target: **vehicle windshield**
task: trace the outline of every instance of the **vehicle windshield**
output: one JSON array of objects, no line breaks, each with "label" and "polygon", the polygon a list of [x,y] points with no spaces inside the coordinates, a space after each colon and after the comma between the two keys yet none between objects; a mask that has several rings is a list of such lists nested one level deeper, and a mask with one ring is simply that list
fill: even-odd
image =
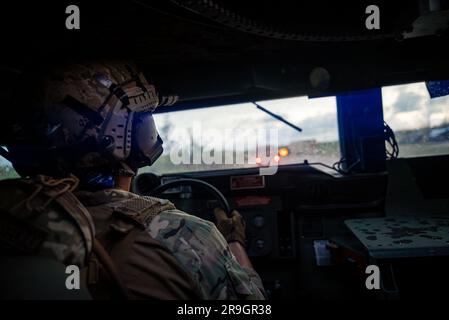
[{"label": "vehicle windshield", "polygon": [[[163,174],[225,169],[259,167],[268,165],[272,161],[276,160],[278,165],[303,163],[306,159],[310,163],[320,163],[332,165],[340,160],[336,97],[310,98],[303,96],[299,97],[255,102],[269,113],[260,110],[254,103],[247,103],[154,114],[155,123],[164,142],[164,152],[154,164],[140,169],[139,173],[152,171],[157,174]],[[413,157],[449,154],[449,95],[431,98],[424,82],[382,87],[382,99],[384,118],[395,134],[399,149],[399,157]],[[19,177],[8,161],[0,157],[0,179]],[[276,118],[276,115],[302,130],[300,131]]]},{"label": "vehicle windshield", "polygon": [[158,130],[164,142],[164,153],[153,166],[142,168],[140,172],[150,171],[158,174],[208,170],[254,167],[268,165],[271,160],[280,165],[301,163],[306,160],[310,163],[319,162],[331,165],[340,159],[336,102],[336,97],[313,98],[303,97],[289,98],[265,101],[260,101],[256,103],[269,111],[283,118],[295,126],[301,128],[301,132],[256,107],[253,103],[212,107],[156,114],[154,116]]}]

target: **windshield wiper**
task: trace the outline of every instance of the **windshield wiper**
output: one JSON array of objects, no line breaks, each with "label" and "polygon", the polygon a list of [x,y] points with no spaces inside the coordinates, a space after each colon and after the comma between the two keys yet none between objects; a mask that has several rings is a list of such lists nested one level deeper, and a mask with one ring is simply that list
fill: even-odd
[{"label": "windshield wiper", "polygon": [[256,102],[252,102],[258,109],[268,114],[274,118],[282,122],[299,132],[302,132],[302,129],[293,124],[282,117],[268,110],[261,106],[257,103]]}]

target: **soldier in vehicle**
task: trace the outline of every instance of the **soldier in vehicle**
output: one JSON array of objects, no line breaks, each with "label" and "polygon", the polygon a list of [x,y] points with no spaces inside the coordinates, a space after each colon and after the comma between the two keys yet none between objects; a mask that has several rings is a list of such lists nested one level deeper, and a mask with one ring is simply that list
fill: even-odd
[{"label": "soldier in vehicle", "polygon": [[90,62],[49,68],[44,72],[36,72],[24,79],[16,97],[10,123],[0,143],[8,148],[1,153],[10,160],[23,179],[0,181],[0,227],[9,231],[0,236],[1,256],[24,255],[49,257],[66,265],[75,264],[86,270],[84,279],[93,298],[123,297],[136,299],[263,299],[265,295],[261,280],[252,267],[244,248],[245,236],[245,225],[240,213],[233,211],[230,219],[221,208],[214,209],[218,228],[212,223],[178,210],[167,200],[140,196],[129,192],[131,181],[138,168],[153,164],[162,152],[162,141],[157,132],[151,113],[157,106],[175,103],[175,97],[161,97],[156,90],[132,64],[121,62]]}]

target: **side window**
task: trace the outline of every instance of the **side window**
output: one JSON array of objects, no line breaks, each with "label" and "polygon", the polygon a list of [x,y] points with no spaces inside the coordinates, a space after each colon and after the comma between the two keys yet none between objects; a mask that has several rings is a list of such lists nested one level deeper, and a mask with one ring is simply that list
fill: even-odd
[{"label": "side window", "polygon": [[14,178],[18,178],[19,176],[14,169],[11,163],[2,157],[0,155],[0,180],[2,180]]},{"label": "side window", "polygon": [[383,87],[382,93],[384,116],[385,121],[394,131],[399,148],[399,157],[414,157],[438,155],[449,154],[449,95],[439,97],[431,98],[425,82],[402,85]]}]

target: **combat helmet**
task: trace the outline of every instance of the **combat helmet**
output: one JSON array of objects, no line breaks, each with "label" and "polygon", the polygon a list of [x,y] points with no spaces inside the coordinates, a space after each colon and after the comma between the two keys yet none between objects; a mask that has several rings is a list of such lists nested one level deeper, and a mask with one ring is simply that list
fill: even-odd
[{"label": "combat helmet", "polygon": [[138,168],[152,164],[162,153],[162,142],[154,123],[152,113],[159,105],[170,105],[176,102],[177,96],[161,96],[156,89],[132,63],[120,61],[107,61],[70,64],[54,66],[43,72],[26,77],[16,95],[13,107],[16,111],[4,144],[8,149],[8,157],[19,174],[26,176],[40,174],[55,176],[77,175],[82,182],[93,185],[113,186],[113,175],[133,175]]}]

